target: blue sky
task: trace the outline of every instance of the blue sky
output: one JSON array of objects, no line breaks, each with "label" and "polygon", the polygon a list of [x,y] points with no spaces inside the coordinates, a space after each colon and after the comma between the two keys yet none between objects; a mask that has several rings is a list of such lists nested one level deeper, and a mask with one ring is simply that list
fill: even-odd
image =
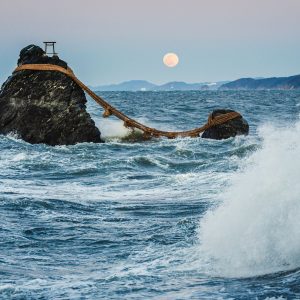
[{"label": "blue sky", "polygon": [[[20,49],[31,43],[42,45],[43,40],[57,40],[57,49],[61,58],[67,61],[81,80],[88,84],[95,85],[114,83],[134,79],[145,79],[158,84],[174,80],[192,82],[231,80],[243,77],[257,77],[284,76],[300,74],[300,0],[150,0],[53,0],[49,1],[39,0],[1,0],[0,35],[1,40],[0,55],[0,78],[1,84],[15,67]],[[176,52],[181,60],[176,68],[166,68],[161,61],[166,52]]]}]

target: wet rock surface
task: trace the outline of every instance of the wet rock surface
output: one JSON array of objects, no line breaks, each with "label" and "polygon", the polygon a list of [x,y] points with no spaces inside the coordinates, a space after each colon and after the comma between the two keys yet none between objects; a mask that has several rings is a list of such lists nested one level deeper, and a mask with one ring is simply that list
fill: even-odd
[{"label": "wet rock surface", "polygon": [[[35,71],[25,70],[18,72],[12,74],[2,86],[0,93],[0,134],[7,134],[12,133],[16,134],[21,138],[30,143],[44,143],[50,145],[67,145],[85,142],[93,142],[97,143],[101,142],[100,132],[86,110],[86,98],[82,89],[68,77],[62,73],[51,71]],[[48,57],[40,47],[34,45],[30,45],[21,50],[18,65],[29,64],[55,64],[67,69],[67,63],[59,59],[58,56]]]},{"label": "wet rock surface", "polygon": [[[248,135],[249,131],[249,126],[246,120],[241,116],[241,117],[236,118],[229,121],[223,124],[217,125],[210,128],[203,132],[202,136],[200,137],[205,138],[215,139],[218,140],[225,139],[239,135]],[[212,117],[213,119],[217,116],[231,112],[233,112],[233,110],[225,109],[217,109],[219,110],[214,110],[212,113]]]}]

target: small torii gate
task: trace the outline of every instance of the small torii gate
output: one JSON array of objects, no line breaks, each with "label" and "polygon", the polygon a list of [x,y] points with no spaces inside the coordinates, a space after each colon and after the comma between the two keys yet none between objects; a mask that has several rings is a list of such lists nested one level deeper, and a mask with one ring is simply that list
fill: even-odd
[{"label": "small torii gate", "polygon": [[[56,42],[54,41],[50,41],[52,42],[43,42],[45,45],[45,53],[48,54],[53,55],[57,55],[59,54],[55,52],[55,46]],[[49,52],[47,52],[48,47],[52,47],[52,52],[47,53]]]}]

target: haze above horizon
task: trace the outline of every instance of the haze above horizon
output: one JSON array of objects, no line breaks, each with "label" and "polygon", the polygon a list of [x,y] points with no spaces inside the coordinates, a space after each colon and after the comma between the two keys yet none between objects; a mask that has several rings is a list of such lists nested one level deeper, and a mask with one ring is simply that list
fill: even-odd
[{"label": "haze above horizon", "polygon": [[[44,40],[57,40],[57,50],[61,59],[67,61],[81,80],[91,85],[101,85],[138,79],[142,79],[159,84],[172,81],[201,82],[232,80],[244,77],[259,77],[288,76],[300,73],[300,61],[299,57],[300,47],[300,0],[243,0],[187,0],[183,1],[159,0],[146,1],[134,0],[121,1],[115,0],[54,0],[50,2],[34,0],[1,0],[0,36],[2,43],[0,50],[0,79],[1,83],[10,75],[16,64],[20,49],[32,43],[42,46]],[[174,68],[167,68],[161,60],[166,52],[174,52],[179,55],[180,63]]]}]

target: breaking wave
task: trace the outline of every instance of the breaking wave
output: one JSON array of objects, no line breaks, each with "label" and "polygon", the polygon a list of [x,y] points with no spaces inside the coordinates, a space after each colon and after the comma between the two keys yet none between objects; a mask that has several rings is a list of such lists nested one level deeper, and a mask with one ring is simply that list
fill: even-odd
[{"label": "breaking wave", "polygon": [[262,147],[243,162],[239,172],[234,174],[229,188],[220,196],[222,201],[218,207],[209,211],[201,221],[199,231],[201,250],[209,261],[210,271],[221,276],[251,276],[292,269],[300,268],[300,186],[299,182],[300,168],[300,122],[292,128],[279,129],[269,125],[261,128],[258,135],[262,138]]}]

